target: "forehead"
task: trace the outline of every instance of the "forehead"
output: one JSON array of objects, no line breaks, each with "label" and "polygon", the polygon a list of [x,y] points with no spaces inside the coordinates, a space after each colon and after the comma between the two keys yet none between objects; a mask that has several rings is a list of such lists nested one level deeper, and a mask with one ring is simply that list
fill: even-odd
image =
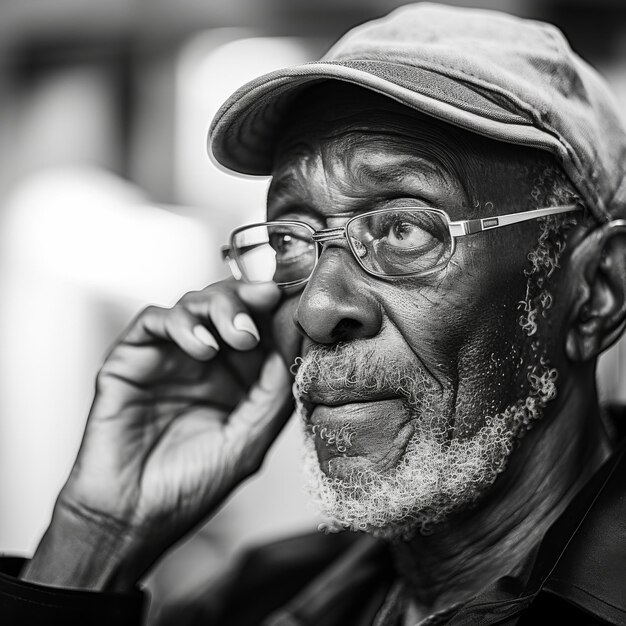
[{"label": "forehead", "polygon": [[320,194],[329,196],[338,194],[356,199],[360,197],[370,198],[397,193],[403,188],[422,191],[418,194],[425,199],[438,197],[436,192],[450,192],[452,188],[463,187],[458,181],[462,178],[454,173],[454,167],[447,168],[425,154],[417,154],[385,134],[373,132],[366,134],[354,132],[338,136],[311,137],[309,141],[303,140],[284,150],[278,159],[270,192],[270,199],[275,200],[283,195],[298,195],[303,198]]},{"label": "forehead", "polygon": [[[442,205],[454,219],[456,209],[460,217],[484,216],[488,212],[512,212],[536,208],[550,189],[550,177],[558,168],[551,155],[540,150],[492,140],[429,117],[391,99],[363,88],[336,81],[328,81],[307,89],[293,102],[275,142],[273,177],[268,196],[268,214],[279,197],[308,194],[313,200],[331,192],[367,195],[403,193],[402,184],[417,181],[419,177],[439,188],[440,195],[448,196],[448,206]],[[313,185],[314,181],[326,181],[326,187]],[[451,194],[450,189],[457,189],[457,195]],[[344,189],[333,189],[339,183]]]},{"label": "forehead", "polygon": [[410,180],[412,184],[422,182],[425,191],[429,186],[449,193],[454,187],[463,197],[463,205],[476,195],[474,185],[478,160],[473,138],[455,128],[418,113],[388,98],[353,86],[330,83],[306,92],[293,106],[291,114],[286,120],[276,148],[270,198],[287,193],[313,194],[312,181],[321,178],[328,184],[327,192],[373,194],[389,192]]}]

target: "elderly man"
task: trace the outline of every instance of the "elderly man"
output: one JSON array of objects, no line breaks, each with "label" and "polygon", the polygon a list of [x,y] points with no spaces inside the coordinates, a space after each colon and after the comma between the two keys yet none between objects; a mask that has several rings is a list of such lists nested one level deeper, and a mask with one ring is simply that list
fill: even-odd
[{"label": "elderly man", "polygon": [[36,554],[16,580],[4,575],[0,608],[17,623],[139,623],[142,597],[132,586],[169,546],[206,518],[259,463],[295,404],[305,437],[304,459],[312,494],[327,517],[327,531],[355,530],[287,541],[252,554],[219,583],[171,611],[175,624],[362,625],[579,623],[626,624],[626,501],[619,415],[598,406],[594,379],[596,358],[623,333],[626,312],[626,133],[601,78],[572,52],[556,28],[493,13],[416,4],[346,34],[322,62],[276,72],[242,87],[223,107],[212,124],[212,152],[221,165],[246,174],[271,175],[266,222],[235,229],[225,253],[236,277],[186,296],[170,311],[151,307],[139,316],[104,364],[80,454]]}]

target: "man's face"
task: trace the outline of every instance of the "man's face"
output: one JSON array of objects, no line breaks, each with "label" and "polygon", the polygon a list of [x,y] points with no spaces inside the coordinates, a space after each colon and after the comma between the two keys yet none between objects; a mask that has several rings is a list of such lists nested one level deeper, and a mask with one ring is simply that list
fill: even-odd
[{"label": "man's face", "polygon": [[[302,334],[295,394],[306,431],[309,469],[321,507],[341,526],[392,534],[440,520],[480,496],[502,470],[516,439],[554,393],[555,371],[550,369],[539,333],[528,339],[521,322],[520,302],[528,301],[528,254],[536,244],[540,225],[533,223],[458,239],[456,252],[446,269],[424,278],[380,279],[367,275],[358,265],[344,240],[326,243],[312,277],[301,292],[288,294],[277,317],[277,335],[294,321]],[[268,219],[298,219],[319,229],[343,225],[348,218],[369,210],[411,206],[427,206],[445,210],[453,220],[534,208],[530,199],[520,206],[520,193],[505,204],[496,179],[492,197],[476,198],[477,155],[472,147],[444,128],[379,96],[340,96],[312,102],[286,130],[279,145],[268,200]]]}]

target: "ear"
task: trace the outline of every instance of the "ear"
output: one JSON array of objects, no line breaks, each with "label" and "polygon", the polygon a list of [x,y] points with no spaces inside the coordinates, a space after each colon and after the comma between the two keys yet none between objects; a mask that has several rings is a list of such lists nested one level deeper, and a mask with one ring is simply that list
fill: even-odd
[{"label": "ear", "polygon": [[570,265],[573,297],[565,348],[568,359],[581,362],[592,360],[609,347],[620,337],[626,326],[626,220],[613,220],[591,231],[578,243],[570,258]]}]

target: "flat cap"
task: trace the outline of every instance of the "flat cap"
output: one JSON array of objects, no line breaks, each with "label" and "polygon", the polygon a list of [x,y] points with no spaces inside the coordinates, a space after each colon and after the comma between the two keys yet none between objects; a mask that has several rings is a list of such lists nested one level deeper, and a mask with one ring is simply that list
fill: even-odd
[{"label": "flat cap", "polygon": [[295,96],[304,88],[322,80],[340,80],[376,91],[423,113],[465,129],[496,140],[545,150],[555,155],[595,218],[602,222],[626,202],[626,130],[620,110],[604,79],[572,50],[562,33],[554,26],[493,11],[420,3],[397,9],[385,17],[354,28],[344,35],[320,61],[289,67],[262,76],[238,89],[222,106],[213,120],[209,134],[209,149],[214,159],[226,168],[243,174],[270,175],[278,131]]}]

